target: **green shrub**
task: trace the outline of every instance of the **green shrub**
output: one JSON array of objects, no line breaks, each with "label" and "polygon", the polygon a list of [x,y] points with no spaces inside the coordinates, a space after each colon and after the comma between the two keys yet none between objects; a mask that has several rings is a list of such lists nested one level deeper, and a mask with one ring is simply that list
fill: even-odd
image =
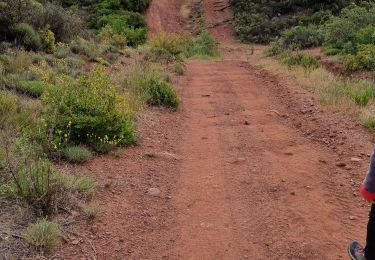
[{"label": "green shrub", "polygon": [[363,69],[363,65],[360,62],[356,56],[357,55],[349,54],[347,55],[345,55],[342,60],[345,71],[347,71],[351,72]]},{"label": "green shrub", "polygon": [[148,90],[148,94],[147,103],[151,105],[170,107],[176,109],[178,108],[179,104],[179,100],[176,92],[167,82],[159,80],[160,81],[152,79],[149,83]]},{"label": "green shrub", "polygon": [[375,68],[375,45],[369,44],[363,44],[365,45],[360,45],[358,46],[358,50],[356,54],[349,54],[344,56],[343,59],[343,63],[345,70],[350,71],[355,71],[364,69],[367,70],[374,70]]},{"label": "green shrub", "polygon": [[366,27],[359,30],[356,34],[356,42],[358,42],[360,44],[375,44],[375,27],[374,25],[370,25]]},{"label": "green shrub", "polygon": [[80,146],[68,146],[62,150],[63,157],[70,162],[75,163],[83,163],[89,160],[91,156],[91,155],[90,151],[84,147]]},{"label": "green shrub", "polygon": [[147,63],[136,63],[129,72],[126,79],[124,86],[125,89],[130,95],[135,107],[140,107],[145,104],[156,105],[177,108],[179,103],[175,92],[168,82],[170,81],[169,75],[165,73],[162,69],[149,66]]},{"label": "green shrub", "polygon": [[[356,40],[360,40],[365,42],[371,40],[371,26],[375,21],[375,11],[374,7],[367,8],[360,6],[352,5],[342,10],[341,14],[337,17],[332,18],[325,27],[325,34],[326,36],[325,45],[342,50],[349,42],[355,49]],[[352,48],[346,48],[350,50]]]},{"label": "green shrub", "polygon": [[127,40],[125,36],[114,32],[114,31],[111,26],[108,25],[100,29],[99,36],[99,37],[103,43],[105,43],[116,46],[116,47],[123,48],[127,45]]},{"label": "green shrub", "polygon": [[183,53],[186,47],[183,38],[177,35],[171,34],[161,34],[151,39],[148,44],[150,46],[151,50],[159,50],[161,49],[166,51],[166,52],[171,54],[172,56],[177,57]]},{"label": "green shrub", "polygon": [[[43,26],[49,25],[49,29],[53,32],[57,42],[69,42],[74,38],[81,35],[85,28],[83,19],[80,18],[81,14],[80,12],[74,12],[73,10],[65,9],[60,5],[52,3],[52,1],[45,1],[43,11],[43,15],[40,17],[43,19],[41,22]],[[36,16],[34,15],[33,20]]]},{"label": "green shrub", "polygon": [[82,76],[78,81],[72,81],[66,78],[62,78],[56,83],[56,87],[49,87],[42,99],[47,109],[43,115],[45,133],[52,133],[53,139],[49,149],[52,151],[58,149],[66,144],[85,144],[90,146],[96,150],[99,145],[127,145],[135,142],[135,136],[134,127],[132,119],[132,112],[129,107],[124,98],[111,83],[108,78],[101,73],[98,68],[96,69],[87,76]]},{"label": "green shrub", "polygon": [[217,41],[212,37],[208,31],[202,31],[192,42],[187,44],[185,53],[186,57],[196,57],[201,58],[218,57],[220,56],[220,52],[219,50]]},{"label": "green shrub", "polygon": [[356,56],[360,63],[363,68],[371,70],[375,69],[375,45],[369,44],[365,44],[367,45],[361,45],[358,47],[358,51],[356,55]]},{"label": "green shrub", "polygon": [[24,235],[26,241],[39,250],[46,250],[56,245],[61,234],[61,232],[57,224],[51,222],[44,218],[38,219],[36,223],[28,227]]},{"label": "green shrub", "polygon": [[121,12],[104,15],[100,17],[97,23],[97,28],[110,27],[114,33],[119,34],[125,36],[127,41],[130,46],[137,46],[141,44],[145,43],[147,36],[147,31],[145,19],[138,13],[131,12],[125,11],[121,11]]},{"label": "green shrub", "polygon": [[47,52],[52,53],[54,52],[56,48],[55,43],[55,37],[54,33],[50,30],[48,26],[44,28],[39,32],[39,33],[43,49]]},{"label": "green shrub", "polygon": [[234,30],[240,40],[247,42],[264,43],[268,43],[280,36],[281,32],[292,27],[312,23],[318,25],[323,24],[331,19],[330,13],[336,14],[344,7],[352,3],[346,0],[320,1],[282,1],[272,0],[268,1],[256,0],[232,0],[230,1],[234,14]]},{"label": "green shrub", "polygon": [[136,47],[140,45],[145,43],[147,39],[147,29],[145,28],[124,28],[122,31],[122,33],[126,38],[129,46]]},{"label": "green shrub", "polygon": [[285,48],[286,47],[290,47],[300,49],[320,46],[324,40],[324,35],[322,31],[318,26],[314,25],[307,26],[297,26],[286,30],[282,32],[281,36],[281,40]]},{"label": "green shrub", "polygon": [[315,12],[311,15],[310,20],[311,23],[317,25],[323,25],[330,21],[332,18],[332,11],[328,10],[321,10],[316,12]]},{"label": "green shrub", "polygon": [[41,41],[39,36],[37,32],[33,29],[33,27],[28,24],[24,23],[19,23],[11,27],[11,31],[17,45],[22,46],[29,50],[36,50],[40,49],[41,45]]}]

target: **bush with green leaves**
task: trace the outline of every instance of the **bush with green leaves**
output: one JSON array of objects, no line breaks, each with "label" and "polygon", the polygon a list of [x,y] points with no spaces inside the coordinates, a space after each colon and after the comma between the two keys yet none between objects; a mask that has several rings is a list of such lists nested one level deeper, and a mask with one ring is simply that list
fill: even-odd
[{"label": "bush with green leaves", "polygon": [[351,4],[350,0],[314,1],[306,1],[302,0],[292,1],[279,1],[273,0],[269,1],[255,0],[251,1],[247,0],[230,0],[234,14],[234,30],[240,40],[247,42],[260,43],[268,43],[280,36],[281,32],[292,27],[311,24],[321,25],[330,19],[330,13],[337,14],[343,8]]},{"label": "bush with green leaves", "polygon": [[186,57],[193,57],[202,58],[219,57],[220,53],[217,42],[210,33],[206,30],[204,30],[195,38],[188,44],[187,43],[185,53]]},{"label": "bush with green leaves", "polygon": [[29,50],[37,50],[41,48],[41,40],[38,34],[31,25],[30,25],[26,23],[20,23],[13,25],[11,28],[11,32],[14,38],[15,42],[16,45],[21,46]]},{"label": "bush with green leaves", "polygon": [[126,36],[123,35],[115,32],[113,28],[109,25],[107,25],[101,29],[99,33],[99,37],[102,43],[112,45],[116,47],[123,48],[126,46],[127,46],[127,40]]},{"label": "bush with green leaves", "polygon": [[177,95],[176,91],[174,90],[170,84],[164,81],[160,80],[151,79],[148,83],[149,84],[148,88],[148,92],[147,103],[151,105],[158,106],[171,107],[169,108],[177,109],[179,106],[180,102]]},{"label": "bush with green leaves", "polygon": [[147,32],[146,23],[144,18],[141,14],[133,12],[125,11],[120,11],[122,12],[113,13],[100,17],[97,23],[97,28],[102,28],[108,26],[112,29],[114,33],[119,34],[124,36],[130,46],[137,46],[146,42],[147,36]]},{"label": "bush with green leaves", "polygon": [[53,53],[54,52],[56,48],[55,43],[55,36],[53,32],[49,29],[49,26],[46,27],[39,31],[39,33],[43,49],[44,50],[49,53]]},{"label": "bush with green leaves", "polygon": [[301,49],[320,46],[324,40],[324,34],[321,28],[316,25],[311,25],[307,26],[297,26],[290,29],[284,30],[281,34],[281,41],[284,47],[286,48]]},{"label": "bush with green leaves", "polygon": [[45,250],[49,249],[55,245],[56,245],[61,234],[61,232],[57,224],[51,222],[44,218],[40,218],[42,219],[38,219],[36,223],[29,226],[24,234],[25,240],[33,246],[38,250]]},{"label": "bush with green leaves", "polygon": [[354,54],[348,54],[343,57],[343,61],[344,69],[349,72],[361,70],[375,70],[375,45],[371,44],[366,44],[362,45],[358,45],[358,51]]},{"label": "bush with green leaves", "polygon": [[53,136],[48,145],[51,151],[59,149],[68,144],[84,144],[90,146],[96,151],[101,145],[122,146],[134,143],[136,138],[135,134],[132,111],[122,95],[118,90],[102,72],[97,68],[92,71],[88,76],[83,76],[76,80],[70,80],[65,77],[59,78],[56,83],[56,87],[52,86],[47,87],[43,100],[46,109],[43,115],[43,128],[46,135],[49,133]]},{"label": "bush with green leaves", "polygon": [[167,34],[163,33],[154,37],[148,42],[148,46],[150,51],[149,56],[145,57],[145,58],[155,62],[168,63],[178,61],[182,61],[186,47],[190,41],[190,38],[186,37],[179,36],[174,34]]},{"label": "bush with green leaves", "polygon": [[140,103],[140,105],[145,104],[168,107],[172,108],[177,109],[180,103],[176,92],[173,88],[169,83],[168,76],[164,71],[159,68],[151,67],[149,64],[139,63],[134,65],[132,69],[129,73],[124,85],[125,90],[128,91],[136,102]]},{"label": "bush with green leaves", "polygon": [[357,43],[364,44],[371,43],[373,30],[372,26],[375,22],[375,8],[372,4],[368,7],[354,5],[348,7],[343,9],[339,16],[333,18],[326,24],[325,29],[325,33],[326,37],[325,41],[325,45],[334,48],[342,50],[345,53],[352,53],[355,49]]}]

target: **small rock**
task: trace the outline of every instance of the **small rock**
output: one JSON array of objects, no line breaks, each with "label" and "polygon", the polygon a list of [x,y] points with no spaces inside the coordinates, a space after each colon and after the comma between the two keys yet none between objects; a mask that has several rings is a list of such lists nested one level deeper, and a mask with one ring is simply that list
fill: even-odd
[{"label": "small rock", "polygon": [[328,162],[322,159],[320,159],[319,162],[326,164]]},{"label": "small rock", "polygon": [[356,217],[354,216],[350,216],[349,219],[352,220],[356,220]]},{"label": "small rock", "polygon": [[78,245],[79,244],[79,240],[76,239],[71,242],[73,245]]},{"label": "small rock", "polygon": [[294,196],[297,194],[294,192],[289,193]]},{"label": "small rock", "polygon": [[156,197],[160,195],[161,194],[161,190],[157,188],[150,188],[148,191],[148,195]]},{"label": "small rock", "polygon": [[338,167],[345,167],[346,165],[346,163],[342,162],[337,162],[336,165]]},{"label": "small rock", "polygon": [[352,157],[351,160],[353,162],[358,162],[362,161],[362,159],[354,157]]},{"label": "small rock", "polygon": [[246,125],[250,125],[250,122],[246,120],[244,123]]},{"label": "small rock", "polygon": [[241,157],[240,157],[236,159],[231,163],[235,164],[242,163],[240,162],[244,162],[247,160],[245,158]]}]

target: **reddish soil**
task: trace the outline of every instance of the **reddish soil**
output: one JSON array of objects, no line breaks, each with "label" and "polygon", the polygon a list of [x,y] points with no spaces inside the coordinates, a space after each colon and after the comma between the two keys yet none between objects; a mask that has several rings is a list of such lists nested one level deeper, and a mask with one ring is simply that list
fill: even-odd
[{"label": "reddish soil", "polygon": [[[55,255],[55,259],[347,259],[346,246],[351,239],[364,239],[368,207],[358,195],[358,187],[366,171],[372,138],[354,119],[319,106],[310,93],[297,86],[289,79],[252,65],[243,47],[232,39],[228,25],[220,23],[211,29],[222,43],[224,58],[219,61],[187,61],[187,75],[174,79],[184,104],[178,113],[152,109],[139,119],[140,145],[124,150],[124,156],[117,158],[111,155],[98,158],[76,170],[89,172],[99,179],[100,188],[95,199],[102,209],[96,220],[90,224],[81,219],[67,236],[60,252]],[[178,30],[179,22],[173,19],[184,1],[174,0],[171,8],[160,8],[166,1],[154,0],[148,13],[153,32]],[[206,0],[205,6],[210,23],[220,16],[212,7],[225,1]],[[155,19],[163,22],[154,26]]]}]

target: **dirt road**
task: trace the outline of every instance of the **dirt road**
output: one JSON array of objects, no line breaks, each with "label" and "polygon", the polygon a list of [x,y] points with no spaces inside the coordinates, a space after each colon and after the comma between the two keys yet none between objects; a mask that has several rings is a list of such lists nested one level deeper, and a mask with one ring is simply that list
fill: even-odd
[{"label": "dirt road", "polygon": [[[368,207],[359,197],[357,190],[366,168],[371,147],[370,136],[352,119],[319,106],[310,93],[293,84],[293,80],[263,70],[253,65],[251,59],[260,58],[258,49],[250,59],[243,49],[247,47],[233,42],[228,25],[212,26],[212,32],[221,40],[224,58],[217,61],[187,61],[187,75],[176,79],[175,84],[178,88],[183,102],[181,110],[176,113],[154,110],[150,112],[140,120],[141,145],[126,150],[124,158],[102,157],[83,167],[98,177],[102,186],[96,199],[101,207],[97,222],[80,230],[79,244],[64,246],[63,259],[91,258],[102,259],[309,259],[347,259],[346,247],[351,238],[364,239]],[[187,2],[180,0],[170,1],[172,8],[166,8],[165,1],[153,0],[147,19],[156,34],[161,29],[168,31],[178,31],[181,21],[170,20]],[[209,23],[215,24],[215,19],[223,17],[213,9],[218,1],[206,0],[205,5]],[[113,180],[113,186],[105,188],[108,179]],[[150,14],[153,9],[159,12]]]},{"label": "dirt road", "polygon": [[185,113],[181,146],[182,164],[180,170],[180,185],[173,201],[177,207],[181,236],[174,249],[179,259],[338,259],[345,256],[345,248],[350,238],[360,236],[363,225],[351,222],[350,218],[365,219],[365,211],[358,208],[351,192],[340,188],[340,184],[346,181],[336,175],[335,153],[324,147],[311,141],[293,127],[286,124],[276,98],[272,95],[272,87],[257,74],[249,73],[248,67],[241,61],[188,61],[189,85],[184,87],[183,94]]}]

